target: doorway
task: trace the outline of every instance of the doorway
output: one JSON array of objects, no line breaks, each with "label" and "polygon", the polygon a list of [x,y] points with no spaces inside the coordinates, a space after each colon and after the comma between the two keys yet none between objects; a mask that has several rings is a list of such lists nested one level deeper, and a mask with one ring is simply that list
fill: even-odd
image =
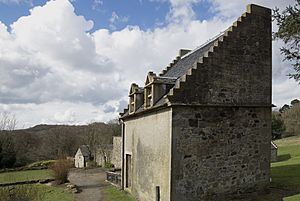
[{"label": "doorway", "polygon": [[126,155],[126,188],[132,187],[131,186],[132,176],[131,161],[131,155],[127,154]]}]

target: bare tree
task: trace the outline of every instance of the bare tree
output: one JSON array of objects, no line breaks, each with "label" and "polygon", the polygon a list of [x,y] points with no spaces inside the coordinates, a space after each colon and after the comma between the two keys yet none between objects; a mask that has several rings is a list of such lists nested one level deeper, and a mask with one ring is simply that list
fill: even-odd
[{"label": "bare tree", "polygon": [[16,156],[15,145],[12,137],[9,133],[13,131],[15,129],[16,125],[16,120],[15,116],[8,112],[2,112],[0,115],[0,168],[13,167],[16,161]]},{"label": "bare tree", "polygon": [[0,131],[1,131],[5,130],[10,131],[14,130],[17,124],[17,122],[15,117],[16,116],[8,112],[1,112],[0,115]]},{"label": "bare tree", "polygon": [[121,126],[118,118],[117,118],[110,120],[108,123],[108,124],[113,134],[113,136],[121,136]]}]

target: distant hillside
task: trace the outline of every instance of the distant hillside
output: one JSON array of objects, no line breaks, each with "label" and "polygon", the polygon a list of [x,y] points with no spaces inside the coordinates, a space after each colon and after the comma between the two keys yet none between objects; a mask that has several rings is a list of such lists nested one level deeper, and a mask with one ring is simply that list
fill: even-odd
[{"label": "distant hillside", "polygon": [[10,154],[12,147],[10,144],[11,141],[13,145],[13,151],[16,155],[16,165],[22,165],[41,160],[56,159],[63,155],[74,156],[79,146],[83,144],[95,145],[96,144],[112,144],[112,137],[120,135],[120,127],[117,122],[107,124],[102,122],[98,122],[87,125],[47,125],[43,124],[34,126],[34,127],[6,132],[2,132],[0,136],[3,142],[2,149],[9,149]]}]

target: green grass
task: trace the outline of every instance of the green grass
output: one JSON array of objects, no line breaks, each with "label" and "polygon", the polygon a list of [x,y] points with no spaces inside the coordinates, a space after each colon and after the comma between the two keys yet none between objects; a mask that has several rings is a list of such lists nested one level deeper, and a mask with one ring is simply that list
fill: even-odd
[{"label": "green grass", "polygon": [[21,197],[23,199],[21,200],[39,201],[74,201],[74,197],[72,193],[64,191],[63,188],[53,187],[37,184],[32,184],[28,185],[19,185],[15,186],[13,190],[9,189],[9,187],[0,187],[0,201],[6,201],[10,200],[10,194],[13,194],[18,197],[17,200],[20,200]]},{"label": "green grass", "polygon": [[45,185],[36,185],[36,188],[38,188],[38,191],[43,194],[42,199],[44,201],[73,201],[74,199],[74,198],[73,194],[65,191],[64,190],[63,188],[54,187],[50,187]]},{"label": "green grass", "polygon": [[286,201],[299,201],[300,199],[300,194],[298,194],[296,195],[284,198],[283,200]]},{"label": "green grass", "polygon": [[300,143],[300,136],[295,136],[275,141],[278,146],[278,161],[271,164],[271,175],[272,179],[271,186],[276,188],[285,189],[286,192],[292,195],[284,197],[283,201],[300,201]]},{"label": "green grass", "polygon": [[20,171],[12,172],[0,173],[0,184],[9,183],[17,182],[34,180],[44,179],[48,179],[53,178],[51,171],[46,169],[44,170],[32,170]]},{"label": "green grass", "polygon": [[293,190],[300,191],[300,142],[299,138],[293,137],[281,140],[276,141],[277,144],[279,148],[278,151],[278,162],[272,163],[271,167],[272,183],[273,185],[278,186],[282,186],[282,185],[290,188]]},{"label": "green grass", "polygon": [[56,160],[44,160],[46,161],[41,161],[35,162],[31,164],[30,164],[26,167],[31,168],[39,167],[43,168],[47,168],[54,164],[54,163],[58,161]]},{"label": "green grass", "polygon": [[105,187],[102,191],[104,195],[106,201],[135,201],[135,199],[128,193],[117,189],[116,187],[112,186],[107,186],[109,187]]}]

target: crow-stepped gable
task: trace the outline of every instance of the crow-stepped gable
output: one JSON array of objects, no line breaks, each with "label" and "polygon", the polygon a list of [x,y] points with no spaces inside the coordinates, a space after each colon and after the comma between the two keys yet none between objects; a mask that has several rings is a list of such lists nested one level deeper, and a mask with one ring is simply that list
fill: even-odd
[{"label": "crow-stepped gable", "polygon": [[142,201],[157,200],[170,201],[230,200],[235,199],[244,200],[243,196],[252,192],[258,192],[265,189],[269,183],[270,177],[271,107],[272,54],[271,9],[252,4],[247,6],[247,11],[240,17],[228,29],[194,50],[180,50],[179,55],[158,75],[152,72],[148,73],[144,88],[133,84],[130,91],[129,109],[125,109],[121,116],[123,122],[122,183],[122,187]]}]

